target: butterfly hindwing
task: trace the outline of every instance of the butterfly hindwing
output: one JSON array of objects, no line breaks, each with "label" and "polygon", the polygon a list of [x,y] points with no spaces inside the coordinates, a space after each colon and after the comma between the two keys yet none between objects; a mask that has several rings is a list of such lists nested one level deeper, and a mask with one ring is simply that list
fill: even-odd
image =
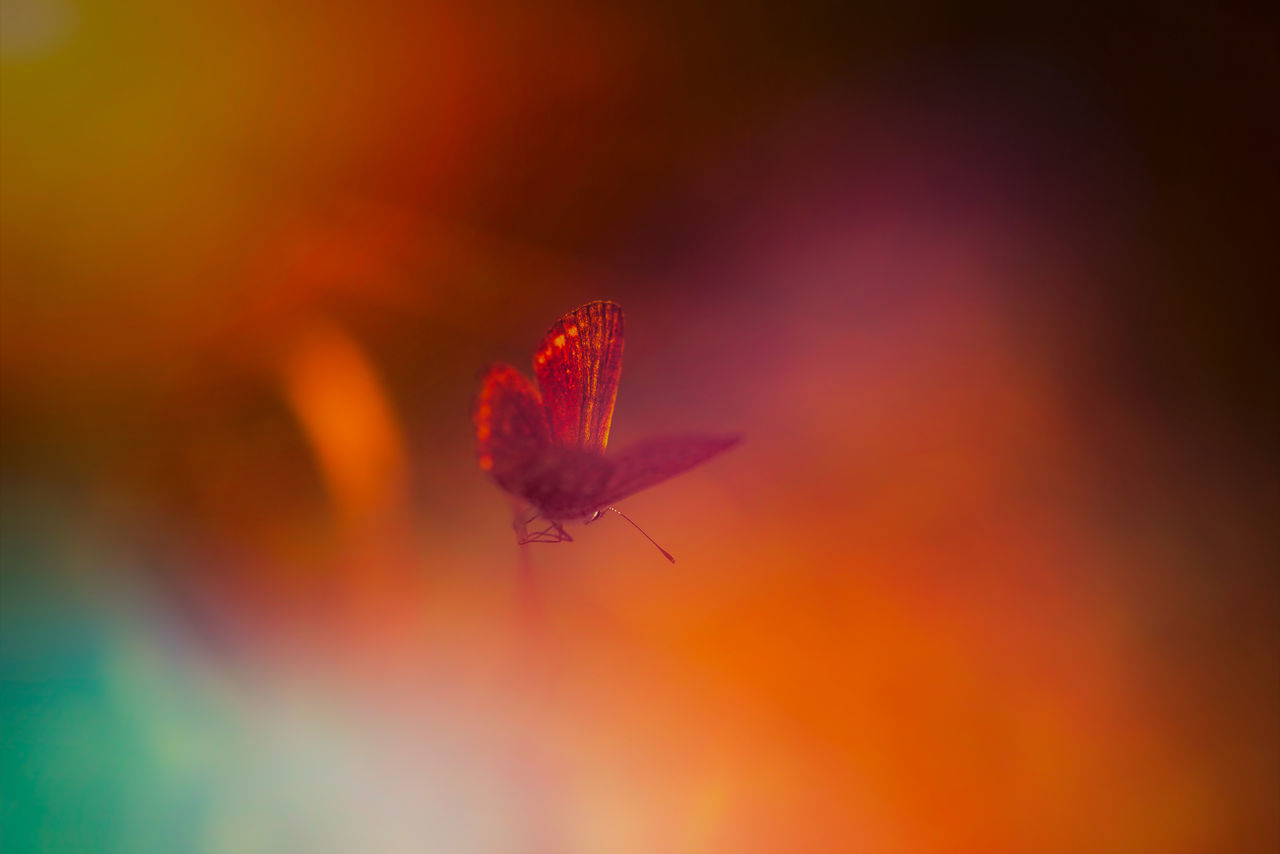
[{"label": "butterfly hindwing", "polygon": [[742,439],[736,435],[679,435],[646,440],[628,448],[612,459],[610,478],[602,493],[602,505],[610,504],[686,471],[737,445]]},{"label": "butterfly hindwing", "polygon": [[491,472],[500,485],[510,490],[514,479],[527,464],[526,459],[551,446],[549,426],[539,393],[525,376],[509,365],[495,364],[485,370],[473,414],[481,467]]},{"label": "butterfly hindwing", "polygon": [[624,337],[622,309],[612,302],[595,300],[565,315],[548,331],[534,357],[534,367],[552,441],[559,446],[603,453],[607,444],[620,376]]}]

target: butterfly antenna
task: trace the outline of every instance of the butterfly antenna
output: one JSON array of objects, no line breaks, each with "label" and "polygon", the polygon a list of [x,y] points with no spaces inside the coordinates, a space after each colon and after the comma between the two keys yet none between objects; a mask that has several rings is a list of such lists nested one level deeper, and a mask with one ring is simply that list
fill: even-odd
[{"label": "butterfly antenna", "polygon": [[637,524],[632,520],[620,511],[610,505],[606,509],[613,512],[621,517],[634,527],[654,545],[672,564],[676,563],[675,558],[668,552],[664,549]]}]

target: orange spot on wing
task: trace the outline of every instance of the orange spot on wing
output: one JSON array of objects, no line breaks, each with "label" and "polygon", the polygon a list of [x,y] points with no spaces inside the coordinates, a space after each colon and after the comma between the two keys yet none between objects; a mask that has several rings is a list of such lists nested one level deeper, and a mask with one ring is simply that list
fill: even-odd
[{"label": "orange spot on wing", "polygon": [[479,426],[477,430],[477,438],[481,441],[487,440],[491,434],[491,427],[486,423]]},{"label": "orange spot on wing", "polygon": [[562,333],[556,337],[553,341],[555,347],[560,348],[564,347],[566,342],[566,336]]},{"label": "orange spot on wing", "polygon": [[566,334],[571,337],[577,337],[579,333],[578,328],[575,324],[566,329]]},{"label": "orange spot on wing", "polygon": [[478,461],[480,468],[486,471],[492,470],[494,463],[492,456],[488,454],[484,454],[480,456]]}]

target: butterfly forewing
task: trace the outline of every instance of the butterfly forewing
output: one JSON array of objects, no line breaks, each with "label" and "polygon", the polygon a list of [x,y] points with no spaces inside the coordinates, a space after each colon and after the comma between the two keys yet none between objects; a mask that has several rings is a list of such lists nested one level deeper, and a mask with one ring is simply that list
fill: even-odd
[{"label": "butterfly forewing", "polygon": [[742,440],[738,435],[682,435],[650,439],[629,447],[611,460],[610,478],[602,493],[602,506],[608,505],[688,470],[731,448]]},{"label": "butterfly forewing", "polygon": [[596,300],[565,315],[549,330],[534,357],[534,366],[552,442],[563,447],[603,453],[607,444],[620,375],[624,340],[622,309],[612,302]]}]

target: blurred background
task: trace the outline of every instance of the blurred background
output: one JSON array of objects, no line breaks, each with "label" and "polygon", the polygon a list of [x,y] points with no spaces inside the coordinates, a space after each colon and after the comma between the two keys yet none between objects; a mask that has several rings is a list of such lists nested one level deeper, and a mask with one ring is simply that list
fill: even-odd
[{"label": "blurred background", "polygon": [[[3,0],[0,100],[0,380],[3,384],[0,847],[6,852],[606,852],[1265,852],[1280,848],[1280,636],[1274,263],[1276,21],[1222,9],[1150,3],[1115,9],[892,3],[687,4],[134,2]],[[678,559],[674,568],[619,519],[572,529],[574,544],[516,548],[507,501],[475,465],[469,408],[481,365],[499,359],[526,369],[543,331],[565,311],[591,298],[613,298],[627,309],[627,351],[611,444],[682,430],[745,432],[745,445],[621,505]]]}]

